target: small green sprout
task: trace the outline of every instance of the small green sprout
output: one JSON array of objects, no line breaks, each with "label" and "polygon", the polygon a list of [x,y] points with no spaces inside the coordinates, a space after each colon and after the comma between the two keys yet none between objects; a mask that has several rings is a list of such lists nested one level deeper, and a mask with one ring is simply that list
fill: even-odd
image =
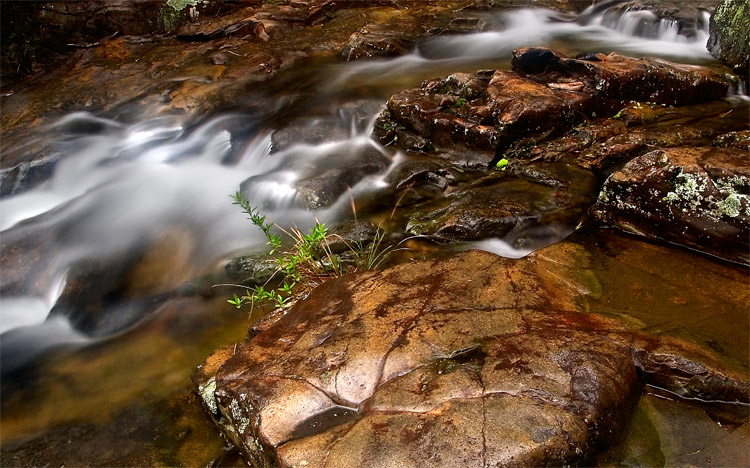
[{"label": "small green sprout", "polygon": [[505,158],[503,158],[497,162],[496,167],[502,171],[505,171],[509,163],[509,161]]},{"label": "small green sprout", "polygon": [[242,297],[238,297],[235,292],[233,299],[227,300],[227,302],[233,305],[237,308],[241,308],[247,299],[248,298],[244,296]]}]

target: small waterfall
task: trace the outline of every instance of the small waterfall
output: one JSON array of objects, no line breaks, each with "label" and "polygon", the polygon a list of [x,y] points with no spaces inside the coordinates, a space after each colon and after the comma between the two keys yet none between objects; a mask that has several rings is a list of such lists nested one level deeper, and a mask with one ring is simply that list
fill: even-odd
[{"label": "small waterfall", "polygon": [[460,68],[471,70],[480,67],[506,67],[513,49],[558,42],[580,52],[618,52],[628,55],[662,57],[678,61],[703,62],[714,60],[706,49],[710,13],[702,9],[694,20],[684,23],[673,18],[660,18],[656,13],[646,10],[621,12],[610,8],[622,0],[592,6],[574,18],[544,8],[524,8],[500,13],[493,23],[498,25],[494,30],[464,35],[439,36],[422,42],[409,54],[387,60],[368,60],[340,66],[332,75],[329,86],[333,89],[347,88],[352,83],[367,86],[381,86],[385,83],[404,83],[403,87],[413,86],[415,74],[423,79],[452,72]]},{"label": "small waterfall", "polygon": [[696,18],[687,18],[682,20],[669,17],[659,17],[655,12],[648,10],[629,10],[624,12],[608,9],[601,11],[597,10],[595,5],[580,14],[579,23],[585,26],[590,25],[599,25],[619,32],[623,35],[665,42],[671,42],[683,44],[698,44],[704,47],[708,40],[710,12],[701,9]]}]

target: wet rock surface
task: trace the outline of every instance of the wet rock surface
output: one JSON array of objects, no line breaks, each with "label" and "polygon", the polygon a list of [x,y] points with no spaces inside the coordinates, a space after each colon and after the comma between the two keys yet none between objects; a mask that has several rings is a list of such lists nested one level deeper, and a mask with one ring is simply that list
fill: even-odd
[{"label": "wet rock surface", "polygon": [[537,466],[541,464],[588,463],[596,450],[618,441],[640,388],[639,377],[684,395],[745,401],[750,397],[747,375],[724,364],[716,354],[679,339],[658,338],[636,332],[629,322],[583,312],[578,298],[585,288],[561,275],[578,255],[575,246],[557,244],[518,262],[475,250],[447,259],[398,266],[380,273],[365,273],[326,283],[230,355],[215,356],[194,378],[204,393],[204,401],[219,426],[254,466],[265,466],[271,459],[280,466],[327,466],[335,462],[339,466]]},{"label": "wet rock surface", "polygon": [[406,230],[411,234],[429,236],[440,241],[477,240],[493,237],[500,237],[510,240],[518,247],[528,247],[534,243],[533,232],[542,226],[573,226],[583,220],[592,201],[592,192],[596,186],[596,178],[589,172],[572,165],[560,164],[553,168],[531,165],[506,173],[497,171],[449,192],[439,199],[427,201],[409,208]]},{"label": "wet rock surface", "polygon": [[750,188],[750,164],[746,151],[714,148],[672,148],[652,152],[634,159],[607,178],[594,210],[594,216],[601,221],[625,231],[678,243],[734,261],[749,264],[750,214],[750,202],[748,192]]},{"label": "wet rock surface", "polygon": [[750,33],[745,27],[750,19],[750,6],[744,2],[724,0],[717,7],[710,21],[710,34],[707,47],[711,54],[735,69],[737,73],[744,77],[746,84],[749,80],[750,54]]},{"label": "wet rock surface", "polygon": [[408,149],[422,149],[401,143],[405,138],[398,139],[397,130],[402,129],[415,134],[429,142],[421,146],[460,152],[465,149],[487,152],[504,150],[516,140],[533,136],[543,140],[579,123],[601,116],[613,115],[630,101],[644,101],[658,104],[683,105],[714,100],[726,96],[733,82],[720,72],[711,68],[678,64],[656,59],[635,59],[613,54],[606,56],[599,54],[578,59],[568,58],[552,50],[539,48],[527,48],[514,50],[512,62],[514,72],[498,71],[481,71],[474,75],[463,73],[451,75],[443,79],[425,81],[420,89],[406,90],[391,97],[377,125],[377,133],[384,144],[395,144]]},{"label": "wet rock surface", "polygon": [[[404,229],[412,234],[425,235],[440,241],[475,240],[498,236],[518,247],[534,245],[535,228],[542,225],[574,226],[585,219],[600,180],[632,159],[659,148],[718,145],[741,145],[747,124],[748,102],[738,99],[722,99],[734,81],[714,68],[674,64],[659,60],[597,55],[573,60],[549,49],[528,48],[513,51],[513,72],[486,70],[474,74],[456,73],[441,79],[426,80],[421,88],[405,90],[390,98],[374,129],[382,144],[404,150],[407,156],[397,162],[385,178],[394,185],[392,199],[398,200]],[[735,232],[739,239],[747,234],[746,226]],[[700,248],[700,241],[682,243]]]}]

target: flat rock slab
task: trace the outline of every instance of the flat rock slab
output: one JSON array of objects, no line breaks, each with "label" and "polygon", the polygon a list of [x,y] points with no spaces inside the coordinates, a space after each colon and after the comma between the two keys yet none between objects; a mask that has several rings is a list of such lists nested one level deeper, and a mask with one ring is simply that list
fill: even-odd
[{"label": "flat rock slab", "polygon": [[253,466],[298,466],[377,467],[533,466],[589,463],[599,448],[611,445],[621,436],[640,388],[639,374],[669,386],[671,382],[696,382],[695,386],[681,385],[682,393],[746,401],[750,390],[744,373],[723,369],[717,356],[677,340],[660,341],[630,330],[625,321],[583,313],[577,299],[585,290],[560,267],[560,256],[572,255],[569,247],[551,247],[517,262],[474,250],[448,258],[400,265],[384,271],[357,274],[324,284],[274,322],[264,324],[248,342],[212,357],[194,376],[208,413]]},{"label": "flat rock slab", "polygon": [[654,151],[634,159],[607,179],[594,210],[595,218],[625,231],[676,243],[741,263],[750,264],[750,161],[745,150],[727,148],[672,148]]}]

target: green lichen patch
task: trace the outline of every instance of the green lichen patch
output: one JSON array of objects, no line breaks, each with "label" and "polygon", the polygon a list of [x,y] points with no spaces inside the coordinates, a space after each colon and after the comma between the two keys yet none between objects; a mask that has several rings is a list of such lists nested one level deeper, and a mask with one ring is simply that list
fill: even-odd
[{"label": "green lichen patch", "polygon": [[[662,201],[687,209],[694,210],[700,208],[704,209],[707,216],[718,219],[724,216],[735,218],[743,213],[750,216],[750,179],[744,176],[733,175],[735,176],[712,180],[703,174],[683,172],[683,168],[678,168],[678,172],[674,179],[673,190],[669,191],[662,199]],[[720,197],[716,196],[717,190]]]},{"label": "green lichen patch", "polygon": [[670,203],[686,205],[693,209],[698,208],[704,200],[703,192],[707,189],[709,181],[707,177],[698,174],[683,172],[683,168],[680,167],[675,177],[674,188],[665,195],[662,200]]},{"label": "green lichen patch", "polygon": [[319,375],[320,380],[324,385],[328,385],[330,383],[333,372],[332,370],[328,370]]},{"label": "green lichen patch", "polygon": [[219,414],[217,404],[214,393],[216,389],[216,381],[215,377],[211,377],[205,385],[202,385],[198,388],[200,396],[204,402],[206,406],[211,412],[213,414]]},{"label": "green lichen patch", "polygon": [[716,187],[720,191],[724,198],[716,203],[715,210],[716,214],[735,218],[744,212],[745,216],[750,216],[750,179],[744,176],[738,176],[736,175],[731,177],[722,179],[718,179],[714,182]]},{"label": "green lichen patch", "polygon": [[230,404],[230,408],[232,419],[240,434],[244,432],[247,427],[249,426],[250,422],[249,418],[246,417],[237,400],[232,400]]},{"label": "green lichen patch", "polygon": [[718,212],[724,215],[731,217],[735,217],[739,216],[741,207],[741,201],[739,197],[736,193],[732,193],[723,200],[717,203],[717,208]]}]

